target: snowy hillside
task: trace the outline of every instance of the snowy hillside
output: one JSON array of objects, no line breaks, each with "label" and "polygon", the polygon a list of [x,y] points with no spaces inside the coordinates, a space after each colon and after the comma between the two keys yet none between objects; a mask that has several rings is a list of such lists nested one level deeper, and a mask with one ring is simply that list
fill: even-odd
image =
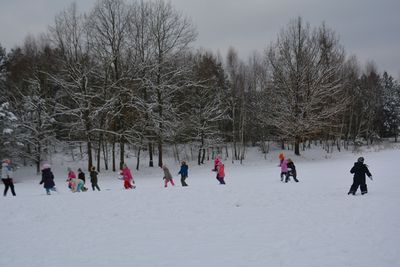
[{"label": "snowy hillside", "polygon": [[163,188],[161,170],[144,168],[139,172],[134,172],[137,189],[133,191],[123,190],[121,181],[112,173],[99,175],[100,192],[71,193],[66,189],[65,178],[66,163],[53,163],[57,186],[60,192],[47,196],[37,177],[27,178],[33,170],[19,170],[16,174],[16,197],[9,196],[0,199],[0,266],[97,266],[183,266],[302,266],[307,267],[333,266],[387,267],[400,266],[400,193],[400,180],[396,168],[400,154],[400,150],[386,150],[377,152],[363,153],[375,181],[368,181],[369,194],[365,195],[347,196],[352,180],[349,171],[359,154],[344,152],[334,154],[328,159],[313,151],[306,151],[300,159],[292,156],[297,166],[299,183],[281,183],[279,177],[280,170],[277,166],[277,151],[268,155],[267,160],[255,152],[250,154],[244,165],[226,163],[226,186],[219,185],[211,171],[212,164],[200,167],[189,161],[189,187],[181,187],[177,174],[179,165],[169,164],[171,172],[175,175],[176,187]]}]

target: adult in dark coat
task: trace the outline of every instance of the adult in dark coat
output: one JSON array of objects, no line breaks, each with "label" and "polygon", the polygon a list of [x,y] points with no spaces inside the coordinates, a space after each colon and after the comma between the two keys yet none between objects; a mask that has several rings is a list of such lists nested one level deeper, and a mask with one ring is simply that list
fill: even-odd
[{"label": "adult in dark coat", "polygon": [[40,184],[44,184],[44,188],[45,188],[48,195],[50,195],[50,191],[56,191],[54,180],[54,176],[52,172],[51,173],[50,165],[46,164],[44,164],[42,168],[42,179],[40,182]]},{"label": "adult in dark coat", "polygon": [[366,179],[366,174],[372,181],[372,176],[366,164],[364,164],[364,159],[365,158],[361,157],[354,163],[354,165],[350,171],[350,173],[354,174],[353,181],[353,183],[348,193],[349,194],[353,194],[354,196],[356,192],[359,186],[360,186],[361,194],[363,195],[367,193],[368,192],[367,188]]}]

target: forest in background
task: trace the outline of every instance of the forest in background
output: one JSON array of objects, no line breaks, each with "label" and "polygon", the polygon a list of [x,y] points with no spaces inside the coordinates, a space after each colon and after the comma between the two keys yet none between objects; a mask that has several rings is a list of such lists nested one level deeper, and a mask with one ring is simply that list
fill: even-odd
[{"label": "forest in background", "polygon": [[23,164],[35,164],[38,172],[42,163],[61,145],[67,150],[79,148],[87,159],[87,167],[116,170],[123,165],[129,148],[135,148],[139,167],[140,152],[146,153],[149,167],[162,166],[165,147],[173,147],[179,156],[178,145],[188,145],[197,152],[198,164],[202,164],[210,151],[215,154],[225,151],[233,160],[244,161],[247,145],[258,145],[263,153],[268,153],[268,142],[277,142],[284,147],[289,144],[297,156],[313,142],[323,144],[328,151],[334,147],[339,149],[377,142],[386,137],[394,137],[397,142],[400,119],[400,83],[386,72],[381,73],[372,61],[362,67],[355,55],[347,55],[337,33],[327,25],[312,26],[300,17],[292,19],[282,29],[275,40],[265,40],[265,51],[256,51],[245,61],[232,47],[225,56],[192,47],[198,33],[193,22],[169,3],[162,0],[147,1],[99,0],[88,13],[79,12],[76,3],[59,13],[48,31],[39,36],[27,36],[23,44],[7,52],[0,46],[0,158],[8,157]]}]

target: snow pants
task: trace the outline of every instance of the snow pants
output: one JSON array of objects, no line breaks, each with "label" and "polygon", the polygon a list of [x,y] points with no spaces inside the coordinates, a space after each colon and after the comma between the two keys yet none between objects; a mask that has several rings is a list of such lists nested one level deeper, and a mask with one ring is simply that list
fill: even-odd
[{"label": "snow pants", "polygon": [[124,180],[124,188],[126,189],[130,189],[134,188],[133,185],[132,185],[130,180]]},{"label": "snow pants", "polygon": [[57,189],[56,191],[56,187],[51,187],[53,188],[45,188],[46,190],[47,195],[50,195],[51,194],[50,191],[55,191],[56,193]]},{"label": "snow pants", "polygon": [[224,177],[218,177],[218,175],[216,179],[221,183],[219,184],[225,184]]},{"label": "snow pants", "polygon": [[165,183],[164,187],[167,187],[169,181],[172,185],[173,187],[175,185],[173,179],[165,179]]},{"label": "snow pants", "polygon": [[288,173],[286,172],[281,172],[280,177],[281,175],[281,180],[283,183],[285,176],[287,180]]},{"label": "snow pants", "polygon": [[286,173],[286,177],[285,181],[286,183],[290,180],[290,176],[292,176],[295,182],[299,182],[297,178],[297,174],[296,171],[289,171]]},{"label": "snow pants", "polygon": [[181,178],[181,182],[182,186],[188,186],[188,185],[185,181],[187,177],[188,176],[182,176]]},{"label": "snow pants", "polygon": [[353,185],[352,183],[351,187],[349,191],[349,194],[355,194],[358,188],[359,187],[360,187],[361,193],[364,194],[368,192],[367,187],[366,181],[365,177],[361,178],[353,178]]},{"label": "snow pants", "polygon": [[92,183],[92,188],[94,192],[96,188],[99,192],[100,190],[100,189],[97,183]]},{"label": "snow pants", "polygon": [[5,186],[4,192],[4,196],[6,196],[9,188],[10,188],[13,195],[13,196],[17,196],[16,195],[14,188],[14,185],[12,179],[13,178],[6,178],[1,180],[3,181],[3,182]]}]

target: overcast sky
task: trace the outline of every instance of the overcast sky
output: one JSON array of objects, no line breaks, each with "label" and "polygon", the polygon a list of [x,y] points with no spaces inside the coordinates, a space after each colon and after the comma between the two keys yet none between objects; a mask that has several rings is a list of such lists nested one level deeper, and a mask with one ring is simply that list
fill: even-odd
[{"label": "overcast sky", "polygon": [[[179,10],[192,19],[197,28],[199,35],[194,47],[200,47],[220,52],[224,57],[230,46],[234,46],[243,60],[255,50],[261,52],[271,41],[275,41],[278,33],[293,18],[301,16],[313,26],[319,26],[323,21],[339,34],[341,43],[345,47],[347,54],[356,54],[362,64],[369,60],[374,60],[380,71],[386,70],[396,78],[400,78],[400,0],[171,0],[172,4]],[[16,45],[21,44],[27,34],[37,34],[46,31],[49,25],[53,23],[55,15],[70,4],[73,0],[0,0],[0,42],[8,51]],[[97,0],[77,0],[79,10],[89,11]]]}]

